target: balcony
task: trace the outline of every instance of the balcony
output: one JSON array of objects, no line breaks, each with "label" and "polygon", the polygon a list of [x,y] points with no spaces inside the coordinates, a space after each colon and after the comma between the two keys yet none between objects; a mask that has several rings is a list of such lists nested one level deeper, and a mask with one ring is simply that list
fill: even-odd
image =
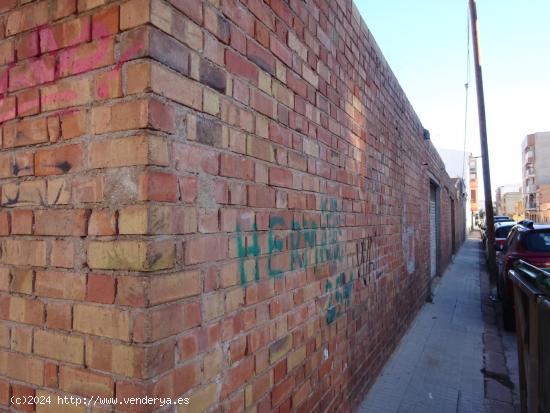
[{"label": "balcony", "polygon": [[530,184],[525,187],[526,194],[532,194],[536,193],[537,190],[536,185],[532,184]]},{"label": "balcony", "polygon": [[534,152],[532,151],[527,151],[524,156],[524,164],[527,165],[534,163],[535,157]]}]

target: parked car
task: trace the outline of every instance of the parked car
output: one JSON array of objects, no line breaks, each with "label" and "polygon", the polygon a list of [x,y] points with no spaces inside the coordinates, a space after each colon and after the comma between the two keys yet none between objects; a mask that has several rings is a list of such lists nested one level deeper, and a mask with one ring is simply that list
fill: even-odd
[{"label": "parked car", "polygon": [[[495,215],[493,220],[496,225],[496,223],[505,222],[515,222],[513,219],[507,216],[501,215],[497,215],[496,217]],[[487,233],[486,232],[487,230],[486,225],[484,225],[481,232],[481,236],[484,249],[486,247],[485,245],[487,237]]]},{"label": "parked car", "polygon": [[[492,247],[497,251],[501,251],[504,246],[509,233],[516,224],[516,221],[502,221],[494,224],[495,238],[495,242]],[[486,257],[488,258],[489,249],[489,245],[486,241],[485,249]]]},{"label": "parked car", "polygon": [[522,221],[521,223],[512,228],[501,251],[497,255],[498,276],[497,277],[497,290],[499,298],[502,300],[502,314],[504,329],[511,330],[515,329],[514,303],[512,282],[508,277],[508,272],[512,267],[515,261],[521,259],[526,262],[542,269],[550,268],[550,224],[536,224],[531,221]]}]

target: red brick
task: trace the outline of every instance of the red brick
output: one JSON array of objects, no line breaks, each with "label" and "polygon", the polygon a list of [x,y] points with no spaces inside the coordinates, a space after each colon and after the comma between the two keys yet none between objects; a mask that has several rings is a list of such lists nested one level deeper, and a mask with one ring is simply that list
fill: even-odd
[{"label": "red brick", "polygon": [[189,240],[185,242],[185,264],[190,265],[208,261],[211,262],[223,259],[227,257],[228,249],[228,239],[224,236],[209,236],[207,237],[202,237]]},{"label": "red brick", "polygon": [[15,42],[15,46],[18,60],[21,60],[37,56],[39,53],[39,38],[38,31],[31,31],[33,32],[26,33],[17,38]]},{"label": "red brick", "polygon": [[292,67],[292,53],[290,49],[273,34],[272,34],[270,38],[270,48],[274,55],[283,61],[287,66]]},{"label": "red brick", "polygon": [[23,401],[27,401],[35,396],[35,390],[31,387],[13,383],[11,387],[12,389],[11,396],[14,400],[18,399],[22,401],[18,404],[13,403],[12,406],[19,410],[26,412],[33,412],[35,407],[33,403],[26,403]]},{"label": "red brick", "polygon": [[259,186],[249,185],[248,188],[248,205],[252,207],[258,207],[271,208],[275,207],[275,190],[272,188]]},{"label": "red brick", "polygon": [[94,91],[94,95],[96,100],[100,100],[117,98],[122,96],[122,83],[121,74],[120,70],[115,69],[115,70],[107,72],[99,73],[95,78]]},{"label": "red brick", "polygon": [[173,5],[185,15],[194,21],[198,24],[201,25],[203,21],[203,2],[199,0],[169,0],[172,5]]},{"label": "red brick", "polygon": [[254,357],[249,357],[242,360],[235,366],[225,370],[223,380],[221,395],[221,397],[225,397],[230,394],[242,385],[252,377],[254,373]]},{"label": "red brick", "polygon": [[73,202],[78,203],[98,203],[104,201],[104,176],[98,175],[99,176],[83,177],[78,177],[72,181],[72,192]]},{"label": "red brick", "polygon": [[28,89],[16,95],[17,99],[17,112],[19,116],[26,116],[38,114],[40,111],[40,93],[39,89],[35,88],[36,89]]},{"label": "red brick", "polygon": [[111,304],[114,302],[115,294],[115,280],[112,276],[108,275],[96,274],[88,274],[87,294],[86,298],[89,301],[107,304]]},{"label": "red brick", "polygon": [[14,210],[11,214],[11,222],[12,234],[25,235],[31,235],[33,231],[33,214],[32,210]]},{"label": "red brick", "polygon": [[10,215],[8,211],[3,211],[1,212],[0,213],[0,236],[5,236],[10,235]]},{"label": "red brick", "polygon": [[15,52],[13,39],[7,39],[0,42],[0,64],[1,66],[9,64],[15,61]]},{"label": "red brick", "polygon": [[12,91],[35,86],[41,84],[53,81],[55,78],[55,57],[47,55],[31,61],[27,61],[14,67],[10,72],[9,81],[9,90]]},{"label": "red brick", "polygon": [[92,39],[96,39],[99,38],[113,35],[119,32],[119,6],[115,5],[101,10],[97,13],[92,16]]},{"label": "red brick", "polygon": [[35,174],[38,176],[53,175],[57,175],[81,171],[82,167],[83,159],[83,147],[80,143],[75,145],[67,145],[54,148],[37,151],[35,155]]},{"label": "red brick", "polygon": [[275,103],[272,98],[261,92],[257,90],[254,90],[251,95],[251,107],[260,113],[272,118],[276,115],[274,111],[275,107]]},{"label": "red brick", "polygon": [[31,119],[3,126],[3,144],[4,148],[18,147],[48,142],[48,138],[47,123],[45,118],[38,119]]},{"label": "red brick", "polygon": [[220,157],[220,175],[223,176],[237,178],[247,180],[254,180],[254,161],[249,159],[245,157],[241,157],[227,154],[222,154]]},{"label": "red brick", "polygon": [[48,18],[48,0],[42,0],[19,8],[8,15],[6,23],[6,35],[9,36],[47,24]]},{"label": "red brick", "polygon": [[55,271],[37,271],[35,285],[36,292],[38,296],[72,300],[84,300],[86,292],[86,276],[83,274],[69,272]]},{"label": "red brick", "polygon": [[186,301],[182,303],[178,302],[161,307],[157,307],[151,314],[151,340],[157,340],[170,336],[200,325],[201,321],[201,315],[200,302],[196,301]]},{"label": "red brick", "polygon": [[91,25],[90,16],[86,16],[70,20],[56,25],[47,27],[40,30],[40,48],[42,53],[57,50],[89,41],[91,37]]},{"label": "red brick", "polygon": [[180,200],[185,203],[191,203],[195,201],[197,197],[198,192],[198,188],[197,179],[195,176],[186,176],[178,178],[178,183],[180,195]]},{"label": "red brick", "polygon": [[268,51],[259,46],[254,42],[250,40],[247,40],[247,58],[253,62],[263,70],[273,75],[275,74],[275,60],[272,54]]},{"label": "red brick", "polygon": [[52,240],[52,246],[50,259],[51,265],[55,267],[70,268],[74,267],[74,254],[75,256],[74,245],[70,241],[64,240]]},{"label": "red brick", "polygon": [[[16,7],[17,5],[17,0],[4,0],[0,5],[0,12],[5,12]],[[3,404],[8,404],[6,403],[0,403]]]},{"label": "red brick", "polygon": [[47,328],[67,330],[71,330],[72,326],[72,312],[71,305],[66,302],[49,302],[46,307],[46,312],[47,316],[46,321]]},{"label": "red brick", "polygon": [[58,386],[58,369],[59,371],[58,365],[50,362],[49,362],[44,365],[44,384],[46,387],[53,388],[57,388]]},{"label": "red brick", "polygon": [[76,111],[69,113],[63,114],[61,117],[61,125],[62,137],[65,139],[70,139],[81,136],[86,133],[86,112],[81,110],[82,111]]},{"label": "red brick", "polygon": [[225,58],[225,63],[228,71],[237,76],[240,76],[249,79],[253,84],[257,84],[258,80],[258,68],[252,63],[245,58],[229,49],[226,49]]},{"label": "red brick", "polygon": [[16,118],[16,99],[13,95],[9,97],[0,98],[0,122],[4,122]]},{"label": "red brick", "polygon": [[177,202],[177,176],[168,173],[153,171],[147,171],[141,174],[139,182],[139,199],[144,200],[166,202]]},{"label": "red brick", "polygon": [[115,214],[108,210],[100,210],[94,209],[91,214],[88,226],[88,234],[98,236],[107,236],[116,234],[116,221]]},{"label": "red brick", "polygon": [[52,3],[52,16],[54,20],[58,20],[64,17],[66,17],[76,12],[76,0],[57,0]]},{"label": "red brick", "polygon": [[99,68],[112,65],[115,61],[114,56],[114,37],[109,38],[103,38],[89,43],[85,43],[69,49],[64,50],[59,53],[59,61],[57,73],[59,77],[64,77],[90,71]]},{"label": "red brick", "polygon": [[19,176],[27,176],[34,175],[34,153],[30,151],[20,151],[15,154],[15,162],[13,168],[14,175]]},{"label": "red brick", "polygon": [[179,143],[174,143],[173,153],[176,164],[176,169],[192,172],[204,172],[213,175],[217,175],[219,168],[219,154],[216,150],[185,144]]}]

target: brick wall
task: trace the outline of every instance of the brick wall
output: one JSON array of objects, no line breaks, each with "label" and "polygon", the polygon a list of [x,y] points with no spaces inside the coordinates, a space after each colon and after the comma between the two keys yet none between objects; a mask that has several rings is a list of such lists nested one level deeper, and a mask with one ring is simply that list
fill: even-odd
[{"label": "brick wall", "polygon": [[[180,406],[180,412],[349,412],[359,402],[429,293],[429,180],[439,184],[441,219],[439,272],[444,270],[451,256],[450,198],[459,209],[462,202],[431,143],[423,139],[423,128],[351,1],[295,0],[1,0],[0,9],[0,117],[2,136],[0,155],[0,404],[5,409],[45,412],[104,411],[98,407],[56,406],[57,396],[118,397],[117,411],[174,411],[174,407],[123,404],[122,397],[189,397],[189,405]],[[10,405],[10,396],[51,396],[53,405]]]}]

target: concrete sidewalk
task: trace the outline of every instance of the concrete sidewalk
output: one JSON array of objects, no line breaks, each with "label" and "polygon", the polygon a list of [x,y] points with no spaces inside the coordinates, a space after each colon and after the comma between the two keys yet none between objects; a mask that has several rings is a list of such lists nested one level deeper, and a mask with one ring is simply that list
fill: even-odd
[{"label": "concrete sidewalk", "polygon": [[480,268],[479,239],[469,238],[464,245],[434,291],[434,302],[423,307],[412,326],[387,364],[359,409],[359,413],[453,413],[460,412],[469,413],[484,412],[484,377],[481,371],[484,367],[483,350],[483,335],[485,326],[481,311],[479,272]]}]

